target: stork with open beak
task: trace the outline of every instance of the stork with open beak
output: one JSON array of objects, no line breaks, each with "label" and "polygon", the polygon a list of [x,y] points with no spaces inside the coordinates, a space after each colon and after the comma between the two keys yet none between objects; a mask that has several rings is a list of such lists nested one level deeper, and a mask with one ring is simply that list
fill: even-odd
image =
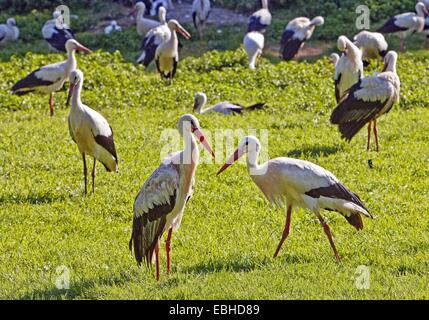
[{"label": "stork with open beak", "polygon": [[198,119],[193,115],[185,114],[178,121],[177,128],[185,143],[185,150],[171,154],[162,160],[161,164],[145,182],[137,196],[134,203],[134,214],[132,232],[129,247],[131,252],[134,246],[134,253],[136,261],[140,265],[144,259],[149,266],[151,262],[156,262],[156,279],[159,280],[159,245],[160,239],[164,232],[168,231],[166,243],[167,265],[167,273],[170,273],[170,260],[171,240],[173,231],[177,231],[181,223],[185,207],[193,192],[194,179],[199,160],[199,151],[197,140],[201,143],[206,150],[214,157],[214,153],[201,131]]},{"label": "stork with open beak", "polygon": [[84,176],[84,190],[87,195],[87,169],[85,156],[88,155],[94,157],[93,168],[91,173],[92,179],[92,194],[95,190],[96,160],[100,161],[108,172],[116,172],[119,170],[116,149],[114,141],[112,128],[104,117],[96,111],[83,104],[81,100],[81,91],[83,86],[84,76],[81,70],[73,70],[70,75],[70,86],[67,101],[67,106],[72,100],[72,104],[68,118],[69,132],[72,140],[76,143],[83,160]]},{"label": "stork with open beak", "polygon": [[310,162],[291,158],[278,158],[272,159],[262,164],[257,164],[261,145],[258,139],[253,136],[247,136],[240,143],[238,148],[217,173],[219,175],[242,156],[247,154],[247,169],[254,182],[270,202],[278,206],[287,208],[286,221],[283,233],[274,255],[276,257],[289,234],[291,219],[292,209],[298,207],[313,211],[321,224],[338,261],[341,259],[336,247],[329,226],[319,212],[323,209],[338,212],[344,216],[350,224],[358,230],[363,228],[362,216],[372,217],[359,197],[347,188],[330,172]]},{"label": "stork with open beak", "polygon": [[191,35],[182,27],[178,21],[173,19],[168,22],[168,27],[171,31],[171,35],[170,39],[160,44],[156,49],[155,58],[157,69],[162,79],[163,78],[169,79],[169,83],[171,84],[175,75],[177,68],[178,61],[179,61],[177,32],[183,35],[184,38],[188,40],[191,38]]},{"label": "stork with open beak", "polygon": [[54,116],[54,101],[53,94],[61,89],[70,76],[71,71],[77,68],[77,61],[75,55],[75,51],[81,51],[89,54],[92,51],[73,39],[71,39],[66,42],[67,60],[57,63],[44,66],[32,72],[24,78],[18,81],[12,88],[13,94],[22,95],[32,92],[37,92],[50,95],[49,103],[50,109],[50,115]]}]

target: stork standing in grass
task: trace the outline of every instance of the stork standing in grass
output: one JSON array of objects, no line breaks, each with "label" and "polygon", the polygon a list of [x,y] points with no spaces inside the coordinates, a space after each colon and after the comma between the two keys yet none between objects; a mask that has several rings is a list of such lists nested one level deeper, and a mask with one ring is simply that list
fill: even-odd
[{"label": "stork standing in grass", "polygon": [[272,20],[272,16],[268,8],[268,0],[261,0],[261,4],[262,8],[259,10],[255,12],[249,17],[248,24],[248,32],[257,31],[263,33],[265,32],[267,27],[271,24]]},{"label": "stork standing in grass", "polygon": [[0,45],[13,41],[17,41],[19,37],[19,29],[16,24],[16,22],[14,18],[11,18],[7,19],[6,24],[0,24]]},{"label": "stork standing in grass", "polygon": [[265,42],[263,34],[255,31],[253,31],[246,34],[243,40],[243,44],[249,59],[249,67],[252,71],[256,68],[256,64],[257,58],[261,56],[264,48],[264,42]]},{"label": "stork standing in grass", "polygon": [[179,60],[178,47],[178,40],[176,31],[180,33],[188,40],[191,38],[191,35],[181,26],[177,20],[170,20],[168,23],[168,27],[171,32],[171,36],[169,40],[163,42],[157,47],[155,55],[156,66],[161,78],[169,79],[169,83],[171,84],[175,75],[177,69],[177,65]]},{"label": "stork standing in grass", "polygon": [[415,7],[417,14],[413,12],[404,13],[393,17],[388,20],[384,25],[376,31],[383,34],[394,34],[400,38],[401,51],[405,51],[405,39],[416,32],[422,32],[424,28],[425,22],[425,16],[428,15],[428,11],[426,8],[424,3],[418,2]]},{"label": "stork standing in grass", "polygon": [[265,108],[265,103],[258,103],[248,107],[236,104],[233,104],[227,101],[224,101],[210,107],[204,108],[207,102],[207,97],[205,93],[197,92],[194,98],[194,105],[193,110],[199,114],[203,114],[211,112],[215,112],[220,113],[224,115],[229,115],[240,114],[244,111],[251,111]]},{"label": "stork standing in grass", "polygon": [[335,67],[334,81],[335,85],[335,93],[337,104],[341,99],[353,85],[360,81],[363,76],[363,70],[362,53],[360,49],[355,45],[345,36],[340,36],[337,41],[338,48],[342,53],[342,55]]},{"label": "stork standing in grass", "polygon": [[54,101],[53,94],[61,89],[66,81],[67,81],[72,70],[76,69],[77,63],[75,55],[75,51],[82,51],[87,53],[91,53],[91,51],[73,39],[67,41],[66,45],[65,45],[67,53],[67,60],[57,63],[44,66],[32,72],[24,78],[18,81],[12,88],[13,94],[22,95],[32,92],[37,92],[50,95],[49,103],[50,109],[50,115],[54,116]]},{"label": "stork standing in grass", "polygon": [[292,60],[297,54],[306,41],[310,39],[314,31],[316,26],[320,26],[324,24],[324,17],[318,16],[311,20],[305,17],[296,18],[289,22],[284,31],[282,35],[280,46],[280,53],[281,57],[285,60]]},{"label": "stork standing in grass", "polygon": [[95,190],[96,160],[100,161],[109,172],[117,172],[119,168],[118,165],[118,159],[115,146],[112,129],[105,118],[100,114],[82,103],[81,98],[81,91],[83,86],[84,76],[81,70],[73,70],[70,75],[70,87],[67,102],[67,106],[72,101],[70,112],[68,119],[69,131],[71,137],[76,144],[83,159],[84,185],[85,194],[87,194],[87,177],[86,154],[94,158],[93,168],[91,173],[92,179],[92,194]]},{"label": "stork standing in grass", "polygon": [[170,155],[163,159],[161,164],[145,182],[137,196],[134,203],[134,213],[132,233],[129,245],[130,250],[134,249],[135,260],[140,266],[144,258],[148,265],[155,260],[156,266],[156,277],[159,281],[159,241],[164,232],[169,231],[166,243],[167,265],[167,273],[170,273],[170,260],[171,240],[173,231],[177,231],[181,223],[186,203],[192,197],[195,173],[199,162],[199,149],[194,135],[214,158],[213,152],[200,129],[199,121],[195,116],[187,114],[178,119],[177,129],[184,139],[185,149]]},{"label": "stork standing in grass", "polygon": [[371,131],[373,125],[377,153],[379,150],[379,144],[377,124],[377,119],[390,111],[394,104],[398,102],[400,97],[400,80],[396,71],[397,57],[397,53],[390,50],[384,59],[385,63],[382,72],[373,76],[367,76],[351,87],[346,97],[340,101],[339,105],[333,110],[331,117],[331,123],[338,126],[343,138],[350,141],[357,133],[362,128],[368,123],[368,133],[367,150],[369,151],[370,147]]},{"label": "stork standing in grass", "polygon": [[363,228],[362,216],[371,217],[370,213],[357,195],[348,189],[330,172],[310,162],[288,158],[276,158],[261,164],[257,163],[261,146],[258,139],[253,136],[247,136],[240,143],[238,148],[219,171],[218,175],[245,154],[247,154],[247,166],[248,172],[254,182],[270,202],[279,206],[287,208],[286,221],[283,233],[274,255],[276,257],[289,234],[292,210],[299,207],[313,211],[320,222],[334,252],[336,259],[340,260],[329,226],[319,212],[323,209],[338,212],[344,216],[350,224],[358,230]]},{"label": "stork standing in grass", "polygon": [[192,6],[192,12],[193,22],[195,27],[198,31],[200,36],[200,40],[204,39],[203,38],[203,34],[211,9],[211,5],[209,0],[194,0]]},{"label": "stork standing in grass", "polygon": [[135,6],[131,12],[132,15],[135,15],[137,12],[136,19],[136,26],[137,32],[140,36],[144,36],[152,29],[160,25],[160,22],[150,19],[145,18],[144,15],[146,11],[146,7],[145,3],[141,2],[136,2]]},{"label": "stork standing in grass", "polygon": [[364,66],[369,66],[369,60],[372,59],[384,58],[388,51],[388,44],[384,38],[383,34],[375,32],[363,31],[354,36],[354,43],[362,52],[362,57]]},{"label": "stork standing in grass", "polygon": [[53,11],[53,19],[47,21],[44,25],[42,29],[42,34],[44,39],[48,42],[50,46],[58,51],[66,53],[67,51],[65,45],[67,41],[71,39],[75,39],[75,35],[73,31],[60,19],[61,15],[60,11]]},{"label": "stork standing in grass", "polygon": [[137,60],[137,63],[141,63],[146,67],[154,60],[155,56],[156,50],[160,44],[164,42],[169,40],[171,36],[171,31],[167,24],[166,19],[166,10],[163,6],[159,10],[159,17],[160,25],[152,29],[148,32],[143,40],[141,48],[143,52]]}]

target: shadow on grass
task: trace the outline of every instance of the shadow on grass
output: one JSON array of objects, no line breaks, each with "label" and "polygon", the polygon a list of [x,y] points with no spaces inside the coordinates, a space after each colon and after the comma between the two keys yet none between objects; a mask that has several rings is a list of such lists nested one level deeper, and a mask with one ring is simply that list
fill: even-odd
[{"label": "shadow on grass", "polygon": [[0,195],[0,204],[26,204],[24,203],[33,204],[47,204],[51,203],[64,201],[65,199],[71,197],[64,194],[58,194],[45,193],[41,194],[12,194]]},{"label": "shadow on grass", "polygon": [[343,150],[343,147],[340,145],[335,145],[331,146],[325,145],[318,145],[314,146],[304,145],[302,148],[290,150],[285,154],[289,157],[299,157],[303,155],[307,156],[316,157],[331,155]]}]

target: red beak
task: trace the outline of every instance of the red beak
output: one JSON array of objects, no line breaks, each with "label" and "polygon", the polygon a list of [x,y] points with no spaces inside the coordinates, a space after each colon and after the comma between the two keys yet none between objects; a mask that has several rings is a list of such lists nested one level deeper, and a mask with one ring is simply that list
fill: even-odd
[{"label": "red beak", "polygon": [[80,46],[77,46],[76,51],[79,52],[85,52],[86,54],[90,54],[93,52],[90,49],[82,45],[78,45]]},{"label": "red beak", "polygon": [[236,161],[241,157],[243,153],[238,149],[230,156],[230,157],[222,167],[217,173],[217,175],[221,174],[224,171]]},{"label": "red beak", "polygon": [[191,35],[183,28],[179,26],[179,27],[176,28],[176,31],[180,33],[185,39],[189,40],[191,39]]},{"label": "red beak", "polygon": [[194,134],[199,140],[206,150],[211,154],[214,159],[215,157],[215,155],[211,147],[207,141],[203,134],[199,129],[195,128],[193,128],[192,131]]}]

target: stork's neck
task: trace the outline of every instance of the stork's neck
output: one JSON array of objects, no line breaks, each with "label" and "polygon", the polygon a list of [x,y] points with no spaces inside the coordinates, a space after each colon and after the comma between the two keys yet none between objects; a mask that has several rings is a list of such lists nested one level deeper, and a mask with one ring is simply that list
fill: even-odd
[{"label": "stork's neck", "polygon": [[137,21],[140,22],[143,18],[144,14],[146,10],[146,8],[145,7],[141,7],[141,9],[140,7],[137,13]]},{"label": "stork's neck", "polygon": [[77,65],[77,63],[75,55],[75,49],[71,49],[73,50],[68,51],[67,56],[67,63],[69,71],[69,72],[75,69]]},{"label": "stork's neck", "polygon": [[261,167],[258,162],[259,156],[259,151],[254,150],[250,150],[247,156],[247,168],[250,175],[257,175],[258,171],[262,170],[261,169]]},{"label": "stork's neck", "polygon": [[262,8],[264,9],[268,9],[268,0],[261,0]]},{"label": "stork's neck", "polygon": [[204,100],[200,103],[199,103],[195,111],[200,114],[203,114],[207,112],[211,108],[204,108],[206,104],[206,100]]},{"label": "stork's neck", "polygon": [[159,20],[161,24],[165,24],[166,22],[166,12],[162,10],[159,13]]},{"label": "stork's neck", "polygon": [[420,17],[426,18],[425,17],[426,15],[423,9],[423,7],[419,6],[417,6],[416,11],[417,11],[417,15]]},{"label": "stork's neck", "polygon": [[385,72],[392,72],[396,74],[397,73],[396,66],[396,60],[392,60],[391,62],[390,60],[385,70]]},{"label": "stork's neck", "polygon": [[184,164],[198,164],[199,160],[199,149],[196,141],[195,138],[191,132],[187,131],[185,131],[183,137],[185,146],[183,154],[184,154]]},{"label": "stork's neck", "polygon": [[83,84],[81,80],[74,89],[72,99],[72,109],[82,109],[81,92]]}]

